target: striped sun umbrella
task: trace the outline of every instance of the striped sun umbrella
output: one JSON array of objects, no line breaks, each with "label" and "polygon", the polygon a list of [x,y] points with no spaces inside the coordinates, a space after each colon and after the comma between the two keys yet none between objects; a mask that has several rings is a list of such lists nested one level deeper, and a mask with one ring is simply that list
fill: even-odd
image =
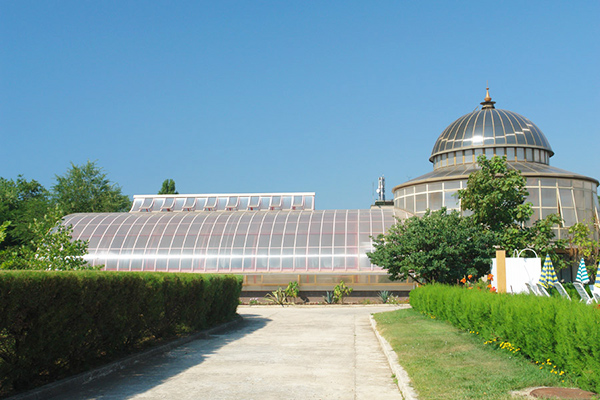
[{"label": "striped sun umbrella", "polygon": [[594,291],[600,293],[600,263],[599,261],[598,269],[597,271],[595,280]]},{"label": "striped sun umbrella", "polygon": [[549,288],[549,286],[553,286],[558,280],[553,266],[549,255],[546,255],[542,270],[541,276],[539,281],[545,288]]},{"label": "striped sun umbrella", "polygon": [[582,256],[579,266],[576,278],[576,282],[577,280],[583,284],[589,283],[590,280],[587,272],[587,268],[586,268],[584,259]]}]

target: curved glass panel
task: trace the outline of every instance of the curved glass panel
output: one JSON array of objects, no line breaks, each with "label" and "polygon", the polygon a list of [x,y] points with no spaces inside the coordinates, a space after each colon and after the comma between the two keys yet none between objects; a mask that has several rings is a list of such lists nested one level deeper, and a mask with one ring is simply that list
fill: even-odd
[{"label": "curved glass panel", "polygon": [[528,119],[516,113],[506,110],[485,108],[480,110],[476,110],[457,119],[446,128],[438,138],[431,153],[430,162],[436,161],[436,156],[454,149],[485,147],[494,147],[498,145],[513,144],[541,149],[547,151],[550,155],[554,154],[547,139],[540,129]]},{"label": "curved glass panel", "polygon": [[240,210],[245,211],[268,210],[314,210],[314,199],[315,193],[267,193],[263,194],[231,194],[197,195],[135,195],[130,212],[143,212],[218,211],[235,211]]},{"label": "curved glass panel", "polygon": [[381,268],[371,265],[366,253],[372,250],[372,237],[383,233],[396,222],[391,208],[366,210],[276,211],[237,211],[181,213],[131,213],[73,214],[65,217],[64,224],[73,226],[73,239],[89,240],[87,260],[93,265],[106,265],[106,270],[116,270],[214,272],[246,273],[287,271],[292,273],[319,272],[382,272]]},{"label": "curved glass panel", "polygon": [[[530,192],[526,201],[532,204],[534,213],[530,221],[531,225],[537,220],[551,214],[559,214],[563,219],[565,228],[584,221],[589,224],[598,224],[600,208],[598,204],[597,191],[597,184],[588,178],[570,173],[547,165],[534,163],[510,163],[510,167],[519,169],[525,173],[536,175],[527,177],[526,189]],[[449,174],[443,175],[444,170],[435,171],[414,180],[411,186],[405,186],[394,191],[394,199],[396,207],[419,216],[424,215],[425,205],[421,193],[426,185],[427,189],[428,201],[426,207],[432,210],[438,210],[443,206],[451,210],[460,210],[460,204],[456,194],[458,189],[466,187],[466,180],[449,180],[459,178],[466,179],[472,170],[465,167],[456,169],[446,168],[445,172],[453,172]],[[565,238],[562,230],[558,230],[558,239]],[[443,192],[439,193],[439,184],[444,180]],[[425,185],[423,182],[433,178],[439,179]],[[554,177],[540,177],[540,176],[556,175]]]}]

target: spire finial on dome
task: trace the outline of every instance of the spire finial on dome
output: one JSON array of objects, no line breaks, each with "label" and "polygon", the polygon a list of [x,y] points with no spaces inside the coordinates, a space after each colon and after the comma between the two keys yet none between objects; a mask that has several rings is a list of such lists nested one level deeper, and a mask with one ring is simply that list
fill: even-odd
[{"label": "spire finial on dome", "polygon": [[487,102],[491,101],[491,98],[489,92],[489,87],[486,87],[486,97],[483,99]]},{"label": "spire finial on dome", "polygon": [[490,100],[492,100],[492,99],[489,93],[489,87],[490,86],[486,85],[486,97],[484,98],[484,102],[480,103],[482,105],[482,109],[492,109],[496,108],[494,106],[495,102]]}]

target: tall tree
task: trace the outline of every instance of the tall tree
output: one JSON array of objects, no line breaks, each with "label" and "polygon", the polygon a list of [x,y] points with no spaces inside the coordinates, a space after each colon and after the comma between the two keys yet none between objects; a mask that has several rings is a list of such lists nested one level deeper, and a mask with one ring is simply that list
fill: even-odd
[{"label": "tall tree", "polygon": [[35,255],[29,253],[28,262],[29,269],[51,270],[56,271],[79,270],[100,269],[97,267],[91,267],[83,258],[87,252],[89,242],[80,240],[72,240],[72,234],[73,230],[72,226],[66,226],[58,222],[53,229],[49,231],[45,230],[45,224],[41,224],[41,229],[38,233],[37,240],[34,241],[35,247]]},{"label": "tall tree", "polygon": [[122,194],[120,186],[111,182],[101,168],[97,166],[95,162],[88,161],[85,165],[76,165],[71,162],[71,168],[62,176],[56,176],[56,183],[52,189],[54,198],[64,214],[87,212],[123,212],[128,210],[131,206],[131,202],[128,196]]},{"label": "tall tree", "polygon": [[88,241],[72,240],[72,227],[61,225],[57,208],[39,220],[35,219],[30,225],[33,238],[29,244],[4,250],[0,255],[0,269],[28,269],[64,271],[69,270],[99,269],[101,267],[91,267],[84,258],[87,252]]},{"label": "tall tree", "polygon": [[556,255],[555,250],[565,246],[563,241],[554,241],[554,226],[561,223],[559,215],[551,215],[528,226],[526,225],[532,214],[532,204],[524,202],[528,194],[525,188],[525,179],[518,170],[509,170],[505,158],[495,157],[489,160],[482,156],[478,160],[481,169],[469,175],[467,188],[458,192],[463,210],[471,211],[471,215],[462,218],[456,210],[448,214],[445,209],[433,212],[428,210],[422,218],[414,217],[398,222],[385,233],[374,240],[374,251],[367,254],[372,263],[387,269],[392,280],[410,277],[420,283],[439,282],[454,282],[468,274],[480,276],[489,271],[489,261],[497,245],[510,252],[515,249],[533,248],[541,254],[550,254],[557,267],[564,266],[562,259]]},{"label": "tall tree", "polygon": [[180,194],[176,191],[175,184],[175,183],[173,179],[165,179],[167,180],[163,181],[162,186],[159,192],[158,193],[159,195],[174,194]]},{"label": "tall tree", "polygon": [[10,221],[4,221],[0,226],[0,243],[2,243],[6,237],[6,228],[10,225]]},{"label": "tall tree", "polygon": [[529,194],[526,189],[526,180],[518,169],[509,169],[505,157],[495,156],[488,160],[483,154],[477,158],[480,169],[470,174],[467,183],[467,188],[457,191],[461,202],[462,211],[471,211],[473,220],[496,237],[494,244],[501,247],[509,253],[528,247],[533,249],[542,254],[549,254],[557,267],[563,267],[564,263],[561,257],[557,257],[556,250],[565,247],[565,242],[561,240],[554,240],[555,236],[553,227],[562,223],[562,219],[557,215],[551,215],[528,226],[526,225],[533,214],[532,204],[525,201]]},{"label": "tall tree", "polygon": [[467,183],[467,188],[458,191],[462,210],[469,210],[473,212],[473,216],[476,222],[481,224],[496,232],[513,225],[525,223],[533,214],[532,204],[524,202],[529,194],[525,187],[526,181],[519,170],[509,169],[505,157],[495,156],[488,160],[484,154],[477,159],[480,169],[470,174]]},{"label": "tall tree", "polygon": [[20,175],[16,180],[0,178],[0,224],[10,221],[10,225],[7,225],[5,241],[0,245],[0,249],[12,246],[18,246],[23,244],[27,244],[33,239],[33,234],[29,228],[30,224],[36,219],[41,219],[47,212],[51,205],[51,201],[49,193],[41,184],[34,180],[27,180]]},{"label": "tall tree", "polygon": [[595,273],[600,251],[600,242],[593,239],[593,227],[592,227],[584,222],[578,222],[569,228],[568,232],[569,234],[570,254],[574,262],[579,263],[580,258],[582,257],[587,261],[586,265],[590,266],[592,270],[590,271]]},{"label": "tall tree", "polygon": [[411,217],[392,226],[385,235],[379,235],[374,241],[375,250],[367,255],[373,264],[378,265],[387,270],[392,280],[401,280],[409,277],[420,283],[429,283],[433,282],[452,283],[469,274],[481,276],[489,271],[489,263],[494,251],[493,244],[494,236],[485,230],[470,217],[461,217],[457,210],[447,214],[446,208],[432,212],[428,210],[423,217]]}]

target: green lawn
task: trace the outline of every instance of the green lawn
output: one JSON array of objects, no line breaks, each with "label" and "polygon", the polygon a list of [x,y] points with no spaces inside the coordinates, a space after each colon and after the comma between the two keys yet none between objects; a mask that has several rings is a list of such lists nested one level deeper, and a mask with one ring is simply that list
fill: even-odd
[{"label": "green lawn", "polygon": [[548,368],[541,368],[518,354],[489,345],[484,344],[486,339],[480,337],[475,333],[460,331],[447,323],[424,316],[410,308],[391,312],[375,314],[378,329],[391,345],[397,354],[401,364],[411,378],[412,385],[421,399],[513,399],[509,391],[538,386],[571,386],[567,377],[550,373]]}]

